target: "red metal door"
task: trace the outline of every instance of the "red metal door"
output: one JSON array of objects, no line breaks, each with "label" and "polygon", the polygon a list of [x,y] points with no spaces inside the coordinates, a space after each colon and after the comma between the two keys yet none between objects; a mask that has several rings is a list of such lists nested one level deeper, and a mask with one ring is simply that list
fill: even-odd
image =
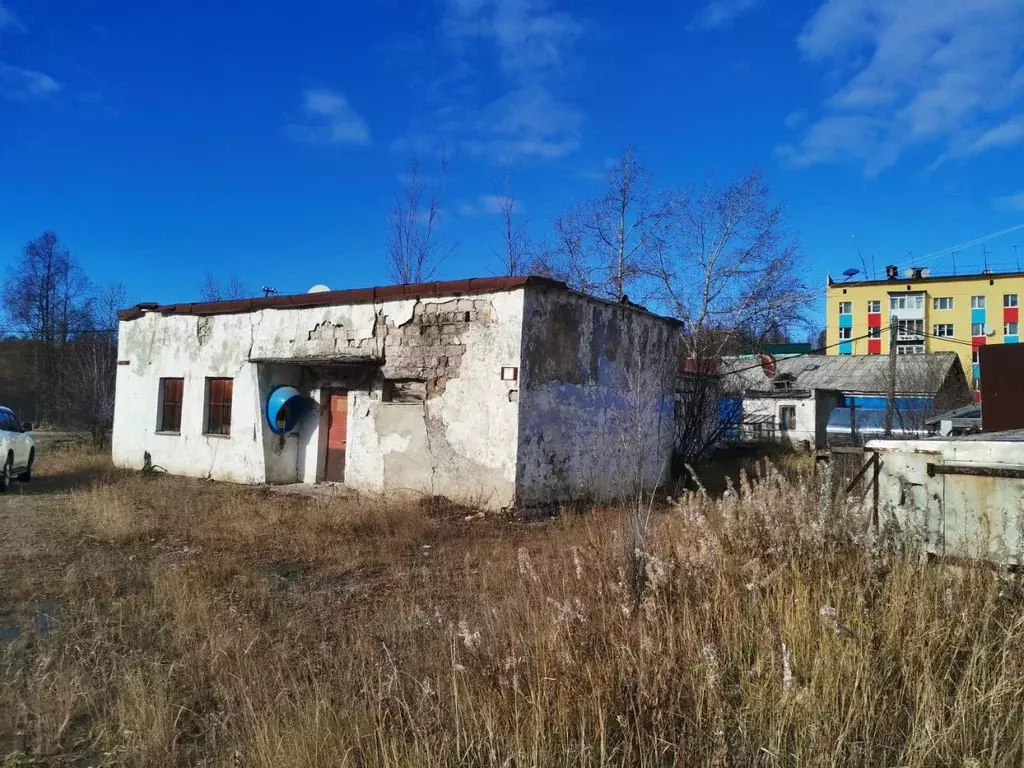
[{"label": "red metal door", "polygon": [[347,418],[348,414],[347,391],[335,391],[330,394],[328,420],[328,436],[327,440],[325,477],[328,482],[344,482],[345,461],[347,441]]}]

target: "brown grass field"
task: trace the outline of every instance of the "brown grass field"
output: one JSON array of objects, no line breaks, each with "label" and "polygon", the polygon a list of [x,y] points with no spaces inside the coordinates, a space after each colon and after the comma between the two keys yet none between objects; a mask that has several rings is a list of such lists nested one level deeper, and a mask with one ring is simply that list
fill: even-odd
[{"label": "brown grass field", "polygon": [[625,511],[599,508],[533,523],[472,514],[438,500],[390,502],[336,493],[308,496],[112,470],[101,456],[70,448],[43,461],[37,480],[0,499],[0,765],[147,766],[965,766],[1020,765],[1024,757],[1024,589],[1013,574],[927,564],[909,535],[871,536],[859,504],[827,501],[809,474],[785,477],[769,465],[716,500],[697,490],[654,512],[646,553],[630,553]]}]

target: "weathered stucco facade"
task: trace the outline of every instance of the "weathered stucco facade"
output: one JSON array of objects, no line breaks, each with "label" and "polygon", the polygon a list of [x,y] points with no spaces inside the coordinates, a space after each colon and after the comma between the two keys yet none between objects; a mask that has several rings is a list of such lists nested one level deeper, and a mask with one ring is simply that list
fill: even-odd
[{"label": "weathered stucco facade", "polygon": [[[141,468],[146,460],[170,473],[243,483],[316,483],[324,480],[329,394],[343,391],[347,399],[344,483],[366,490],[410,490],[494,508],[542,505],[582,496],[615,496],[624,490],[641,454],[649,464],[640,468],[647,483],[663,477],[672,447],[672,376],[676,359],[675,324],[633,307],[608,303],[572,292],[550,279],[518,278],[403,287],[392,289],[197,305],[141,306],[122,314],[113,445],[114,460],[119,466]],[[277,386],[295,387],[309,405],[293,431],[276,435],[265,415],[268,398]],[[229,435],[207,434],[207,381],[213,377],[233,380]],[[162,379],[183,378],[179,430],[160,432]],[[416,393],[410,398],[389,396],[397,385]]]}]

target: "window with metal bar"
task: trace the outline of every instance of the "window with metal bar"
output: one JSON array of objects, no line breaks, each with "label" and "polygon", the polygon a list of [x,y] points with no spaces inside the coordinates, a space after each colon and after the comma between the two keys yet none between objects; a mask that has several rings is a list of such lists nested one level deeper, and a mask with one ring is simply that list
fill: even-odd
[{"label": "window with metal bar", "polygon": [[233,386],[233,378],[206,378],[206,403],[204,425],[205,423],[204,434],[226,436],[230,435]]}]

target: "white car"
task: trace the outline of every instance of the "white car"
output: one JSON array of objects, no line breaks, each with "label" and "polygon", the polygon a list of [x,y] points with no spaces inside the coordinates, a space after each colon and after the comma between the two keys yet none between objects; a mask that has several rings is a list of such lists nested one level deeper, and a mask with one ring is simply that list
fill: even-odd
[{"label": "white car", "polygon": [[4,462],[0,471],[0,492],[6,492],[14,476],[21,482],[30,482],[35,458],[35,444],[31,433],[33,428],[31,423],[20,424],[12,410],[0,405],[0,459]]}]

